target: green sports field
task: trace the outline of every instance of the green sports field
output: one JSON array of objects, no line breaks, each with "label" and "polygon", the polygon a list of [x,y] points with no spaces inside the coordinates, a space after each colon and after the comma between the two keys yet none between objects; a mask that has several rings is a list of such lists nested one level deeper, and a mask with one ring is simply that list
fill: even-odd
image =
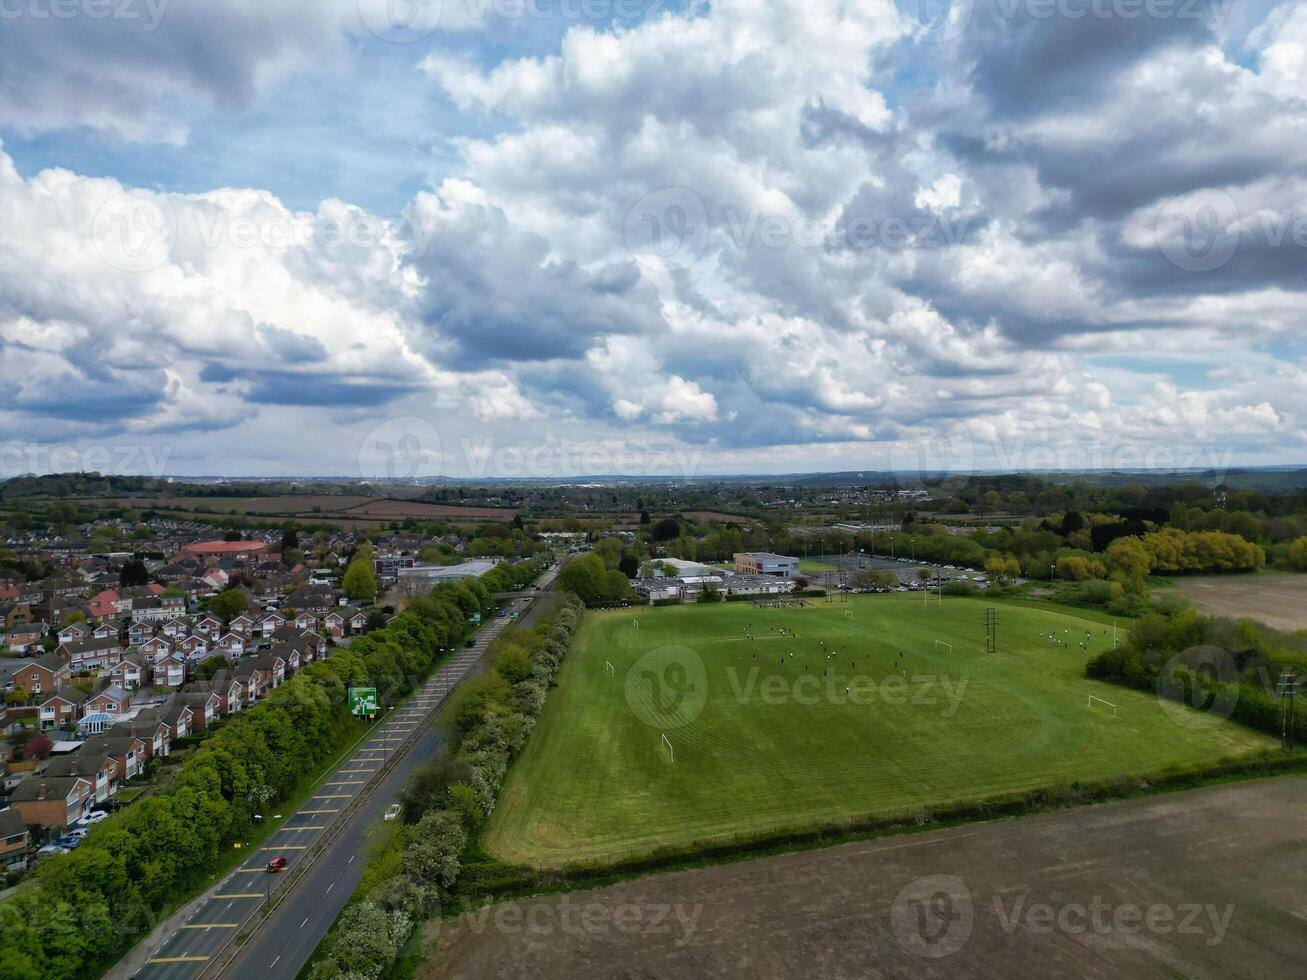
[{"label": "green sports field", "polygon": [[[1140,692],[1084,678],[1086,658],[1112,644],[1110,625],[1075,610],[999,604],[998,653],[984,653],[985,601],[955,597],[925,606],[918,595],[883,595],[791,609],[760,609],[743,602],[590,613],[526,749],[514,765],[482,840],[488,851],[505,861],[548,867],[605,862],[870,815],[893,815],[932,806],[1081,780],[1147,773],[1275,747],[1274,740]],[[1090,694],[1116,705],[1092,704]]]}]

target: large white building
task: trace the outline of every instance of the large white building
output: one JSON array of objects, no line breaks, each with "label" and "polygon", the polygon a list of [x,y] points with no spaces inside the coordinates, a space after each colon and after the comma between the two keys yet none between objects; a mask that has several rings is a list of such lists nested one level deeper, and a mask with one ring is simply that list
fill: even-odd
[{"label": "large white building", "polygon": [[790,578],[799,576],[799,558],[760,552],[749,552],[747,553],[735,553],[733,557],[736,570],[739,574],[767,575]]}]

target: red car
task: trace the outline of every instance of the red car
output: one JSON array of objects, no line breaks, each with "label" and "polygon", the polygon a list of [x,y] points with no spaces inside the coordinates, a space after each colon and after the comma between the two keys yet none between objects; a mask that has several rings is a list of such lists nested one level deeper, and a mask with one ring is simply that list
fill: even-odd
[{"label": "red car", "polygon": [[266,870],[270,873],[275,873],[285,869],[287,865],[287,858],[278,856],[272,859],[267,863]]}]

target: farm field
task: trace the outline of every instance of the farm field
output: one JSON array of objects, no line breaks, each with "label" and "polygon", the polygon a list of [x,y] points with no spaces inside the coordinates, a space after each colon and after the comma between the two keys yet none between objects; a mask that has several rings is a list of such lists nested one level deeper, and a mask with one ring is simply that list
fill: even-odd
[{"label": "farm field", "polygon": [[1268,574],[1186,577],[1174,579],[1176,590],[1191,600],[1203,612],[1222,616],[1252,618],[1276,629],[1290,631],[1307,629],[1307,574],[1267,573]]},{"label": "farm field", "polygon": [[[1302,817],[1307,801],[1307,777],[1291,776],[1227,784],[1005,820],[864,841],[634,878],[605,888],[536,897],[428,923],[428,957],[416,976],[421,980],[527,976],[595,980],[634,976],[704,980],[747,974],[752,980],[791,980],[796,977],[990,978],[1035,977],[1153,978],[1298,977],[1307,958],[1307,932],[1302,927]],[[1034,907],[1067,912],[1071,926],[1058,929],[1028,913]],[[1153,909],[1159,929],[1115,913]],[[1096,903],[1106,907],[1098,928],[1084,925]],[[1176,928],[1196,906],[1206,906],[1187,929]],[[938,887],[946,902],[920,902]]]},{"label": "farm field", "polygon": [[510,521],[516,512],[513,508],[466,507],[354,495],[316,494],[241,498],[233,497],[157,497],[80,499],[85,503],[179,511],[193,511],[261,517],[285,515],[319,520],[338,515],[346,515],[351,518],[385,521],[410,517],[421,519],[449,519],[473,521]]},{"label": "farm field", "polygon": [[929,606],[917,595],[882,595],[790,608],[757,608],[746,602],[590,613],[526,749],[514,766],[482,837],[485,849],[504,861],[546,868],[606,863],[869,816],[895,816],[929,807],[1081,780],[1138,775],[1271,749],[1278,743],[1265,736],[1129,689],[1084,678],[1084,662],[1112,643],[1110,625],[1079,611],[999,604],[998,653],[984,653],[984,600],[951,597]]}]

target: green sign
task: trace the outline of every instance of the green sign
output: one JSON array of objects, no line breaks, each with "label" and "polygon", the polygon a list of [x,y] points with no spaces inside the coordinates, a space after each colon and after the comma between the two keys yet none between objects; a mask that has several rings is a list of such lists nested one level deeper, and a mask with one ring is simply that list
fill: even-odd
[{"label": "green sign", "polygon": [[358,716],[378,714],[377,693],[376,688],[349,688],[348,693],[350,712]]},{"label": "green sign", "polygon": [[469,621],[473,624],[478,626],[481,622],[481,615],[478,611],[469,616]]}]

